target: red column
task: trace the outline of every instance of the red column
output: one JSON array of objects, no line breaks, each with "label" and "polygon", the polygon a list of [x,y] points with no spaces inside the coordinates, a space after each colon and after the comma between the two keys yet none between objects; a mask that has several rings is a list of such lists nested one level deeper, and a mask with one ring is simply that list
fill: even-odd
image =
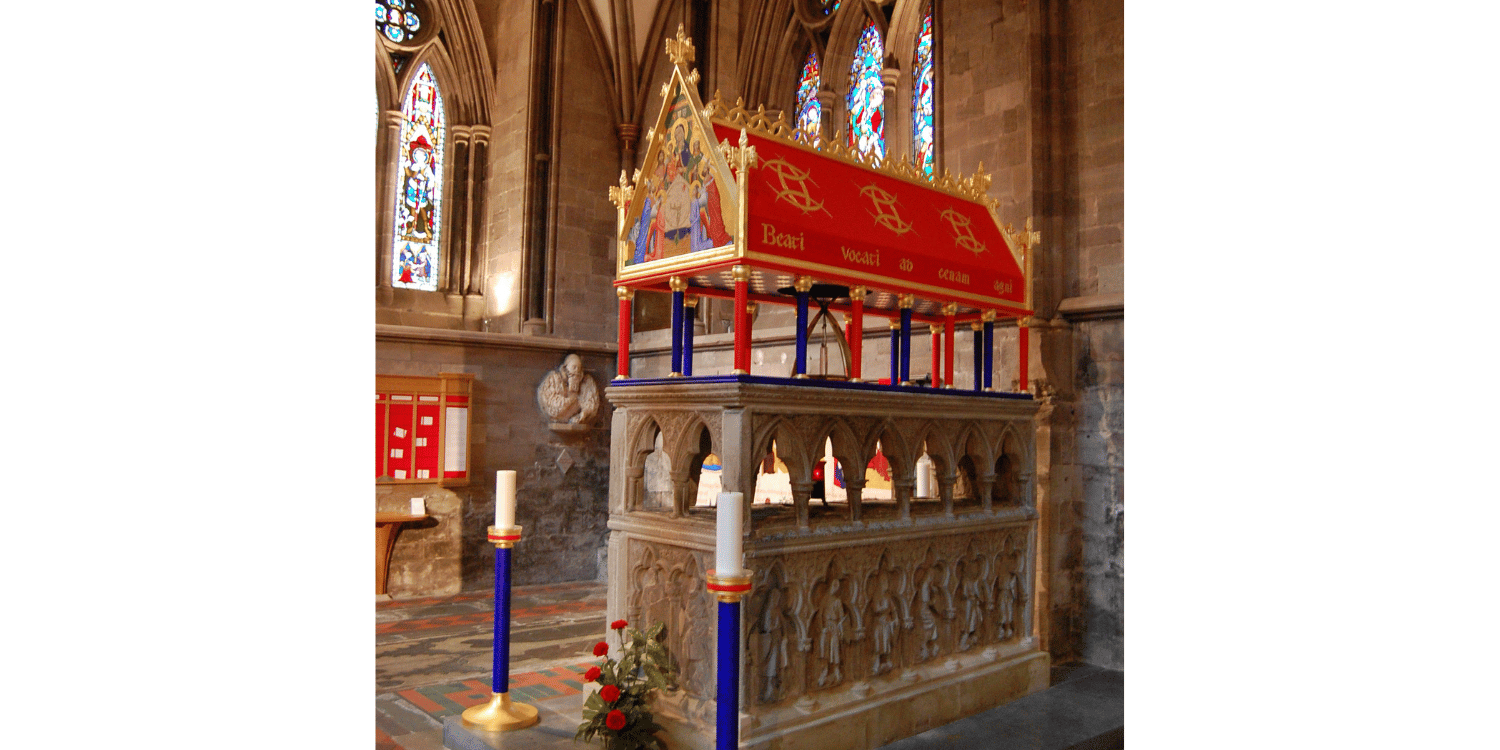
[{"label": "red column", "polygon": [[732,273],[735,286],[734,321],[734,374],[750,374],[750,354],[751,344],[750,317],[748,309],[748,290],[749,270],[748,266],[733,266]]},{"label": "red column", "polygon": [[851,316],[845,331],[850,351],[849,376],[853,381],[861,378],[862,368],[863,308],[866,289],[862,286],[855,286],[850,289],[851,308]]},{"label": "red column", "polygon": [[1025,324],[1029,323],[1030,318],[1023,318],[1018,321],[1018,339],[1019,343],[1018,374],[1019,390],[1023,392],[1029,391],[1028,372],[1029,340],[1029,327]]},{"label": "red column", "polygon": [[944,306],[945,321],[944,328],[944,374],[943,381],[944,387],[953,388],[954,369],[955,325],[956,304],[949,303]]},{"label": "red column", "polygon": [[935,325],[930,325],[931,353],[931,387],[942,388],[942,379],[940,369],[940,363],[942,359],[942,338],[939,328]]},{"label": "red column", "polygon": [[617,295],[619,299],[618,359],[617,364],[617,379],[629,377],[629,345],[631,329],[631,313],[633,290],[622,286],[617,288]]}]

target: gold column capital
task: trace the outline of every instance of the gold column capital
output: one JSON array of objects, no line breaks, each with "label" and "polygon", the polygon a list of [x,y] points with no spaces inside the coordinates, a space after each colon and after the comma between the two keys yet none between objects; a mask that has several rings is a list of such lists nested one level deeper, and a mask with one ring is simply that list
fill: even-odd
[{"label": "gold column capital", "polygon": [[732,279],[736,282],[748,282],[751,274],[749,267],[744,265],[734,265],[731,270]]},{"label": "gold column capital", "polygon": [[1036,325],[1036,319],[1032,316],[1025,316],[1017,319],[1017,325],[1020,327],[1032,327]]},{"label": "gold column capital", "polygon": [[914,305],[915,298],[913,294],[907,293],[898,295],[898,306],[902,309],[911,309]]},{"label": "gold column capital", "polygon": [[892,320],[889,324],[892,331],[899,331],[901,327],[900,322],[896,320]]},{"label": "gold column capital", "polygon": [[860,285],[850,287],[849,294],[851,301],[862,302],[868,293],[867,287]]},{"label": "gold column capital", "polygon": [[628,287],[621,286],[616,288],[617,298],[621,300],[632,300],[635,292],[636,291]]},{"label": "gold column capital", "polygon": [[679,276],[672,276],[669,281],[669,287],[674,292],[683,292],[688,286],[687,281],[683,278]]},{"label": "gold column capital", "polygon": [[695,308],[698,302],[698,295],[693,294],[685,295],[684,302],[685,307],[691,308]]},{"label": "gold column capital", "polygon": [[977,321],[971,321],[970,324],[970,329],[973,331],[978,332],[982,330],[983,326],[981,322]]},{"label": "gold column capital", "polygon": [[808,276],[798,276],[794,282],[794,289],[798,292],[804,293],[810,291],[814,283],[812,277]]},{"label": "gold column capital", "polygon": [[746,307],[746,312],[751,315],[755,315],[758,310],[758,302],[747,302]]},{"label": "gold column capital", "polygon": [[995,310],[984,310],[981,315],[981,320],[985,322],[994,322],[997,316]]},{"label": "gold column capital", "polygon": [[950,302],[943,305],[942,311],[945,316],[955,316],[957,309],[957,303]]}]

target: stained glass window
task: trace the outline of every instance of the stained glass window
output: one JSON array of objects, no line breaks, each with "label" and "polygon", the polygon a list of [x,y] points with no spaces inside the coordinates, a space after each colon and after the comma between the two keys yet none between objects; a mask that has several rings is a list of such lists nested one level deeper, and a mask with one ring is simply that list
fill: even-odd
[{"label": "stained glass window", "polygon": [[933,98],[934,74],[932,53],[933,35],[933,18],[931,4],[926,9],[917,42],[913,68],[914,94],[912,117],[916,163],[928,176],[933,176],[934,166]]},{"label": "stained glass window", "polygon": [[815,146],[819,144],[820,136],[819,130],[821,115],[821,104],[817,96],[820,80],[818,57],[815,52],[810,52],[802,70],[797,97],[796,120],[797,136],[801,141]]},{"label": "stained glass window", "polygon": [[883,159],[885,155],[883,136],[883,90],[880,78],[883,56],[883,44],[874,22],[869,20],[859,38],[850,71],[847,101],[849,117],[846,130],[849,147],[861,153]]},{"label": "stained glass window", "polygon": [[401,43],[414,37],[421,27],[421,20],[416,10],[413,0],[375,0],[375,20],[377,29],[391,41]]},{"label": "stained glass window", "polygon": [[445,133],[445,120],[442,97],[430,67],[424,63],[416,72],[406,93],[402,108],[403,121],[400,133],[400,180],[395,198],[395,216],[392,279],[393,286],[435,291],[440,258],[439,245],[442,174]]},{"label": "stained glass window", "polygon": [[819,0],[823,15],[828,15],[830,14],[839,7],[841,0]]}]

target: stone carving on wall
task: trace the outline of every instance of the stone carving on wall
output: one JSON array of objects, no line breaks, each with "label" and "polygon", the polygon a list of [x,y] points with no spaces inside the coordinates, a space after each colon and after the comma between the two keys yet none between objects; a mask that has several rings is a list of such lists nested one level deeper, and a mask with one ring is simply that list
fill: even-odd
[{"label": "stone carving on wall", "polygon": [[558,368],[547,373],[537,389],[537,399],[539,406],[551,421],[551,428],[560,432],[575,432],[587,429],[587,425],[599,411],[599,390],[591,376],[584,371],[581,359],[578,355],[569,353]]},{"label": "stone carving on wall", "polygon": [[644,628],[659,623],[665,623],[665,641],[669,653],[678,662],[681,687],[690,694],[712,698],[713,653],[712,648],[716,609],[712,597],[708,594],[702,572],[708,553],[636,539],[630,542],[628,554],[631,587],[626,618]]}]

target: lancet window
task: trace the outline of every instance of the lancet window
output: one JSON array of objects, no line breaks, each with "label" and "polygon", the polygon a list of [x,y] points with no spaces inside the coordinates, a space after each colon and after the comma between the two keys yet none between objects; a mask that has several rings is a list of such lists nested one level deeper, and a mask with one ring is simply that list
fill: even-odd
[{"label": "lancet window", "polygon": [[430,291],[436,291],[441,258],[440,241],[444,152],[446,131],[443,101],[436,77],[425,62],[415,73],[404,97],[399,142],[399,177],[395,197],[395,225],[391,275],[393,286]]},{"label": "lancet window", "polygon": [[848,120],[846,129],[848,146],[862,154],[883,159],[886,153],[883,132],[883,89],[880,77],[883,57],[883,42],[873,20],[867,22],[856,45],[849,76],[849,89],[847,98]]},{"label": "lancet window", "polygon": [[913,68],[913,107],[912,116],[915,163],[927,176],[933,176],[934,170],[933,93],[934,85],[933,50],[933,13],[931,3],[925,10],[921,28],[917,38]]},{"label": "lancet window", "polygon": [[810,52],[802,71],[797,95],[796,126],[799,138],[804,142],[815,146],[819,144],[820,138],[821,104],[817,96],[820,81],[819,64],[817,52]]}]

